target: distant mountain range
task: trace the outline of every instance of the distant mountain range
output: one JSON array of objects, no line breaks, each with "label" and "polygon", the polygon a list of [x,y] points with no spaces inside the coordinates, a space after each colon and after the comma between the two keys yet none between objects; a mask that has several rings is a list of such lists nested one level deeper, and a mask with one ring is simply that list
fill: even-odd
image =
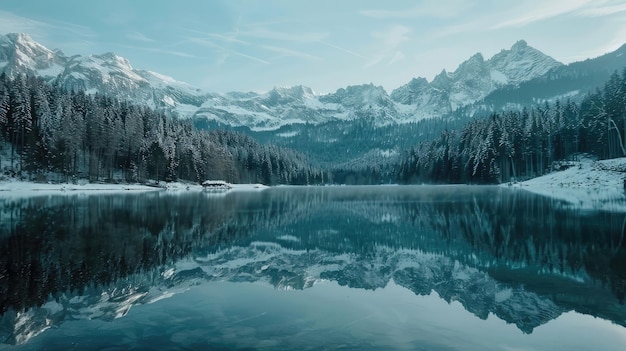
[{"label": "distant mountain range", "polygon": [[326,95],[316,94],[311,88],[300,86],[286,88],[278,87],[264,93],[246,92],[215,93],[207,92],[158,73],[133,68],[128,60],[113,53],[85,56],[68,56],[59,50],[51,50],[36,42],[26,34],[8,34],[0,37],[0,70],[12,76],[21,73],[33,74],[70,89],[83,90],[89,93],[97,92],[127,99],[186,118],[197,118],[232,127],[244,126],[254,130],[274,130],[289,124],[318,123],[366,118],[379,125],[417,121],[424,118],[444,116],[462,107],[470,106],[474,109],[497,109],[565,97],[577,99],[606,81],[611,73],[626,66],[626,46],[598,58],[565,65],[520,40],[508,50],[503,50],[486,61],[479,52],[461,64],[454,72],[443,71],[430,82],[423,78],[415,78],[388,94],[382,87],[371,84],[345,87]]}]

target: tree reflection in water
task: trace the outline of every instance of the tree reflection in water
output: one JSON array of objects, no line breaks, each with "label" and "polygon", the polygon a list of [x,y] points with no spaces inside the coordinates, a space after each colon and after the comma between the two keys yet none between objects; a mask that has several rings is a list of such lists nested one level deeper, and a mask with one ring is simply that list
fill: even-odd
[{"label": "tree reflection in water", "polygon": [[[277,287],[303,289],[319,279],[329,279],[352,288],[374,289],[386,286],[391,279],[421,296],[435,291],[447,301],[460,301],[467,310],[484,319],[491,312],[527,332],[571,309],[626,325],[626,246],[624,242],[626,215],[618,213],[579,211],[549,199],[524,192],[494,187],[426,186],[418,187],[379,187],[277,188],[261,192],[208,195],[204,193],[157,193],[79,196],[73,195],[0,199],[0,335],[7,343],[20,343],[49,326],[68,319],[97,318],[108,320],[124,315],[132,305],[154,301],[165,291],[213,280],[246,281],[266,280]],[[517,299],[515,304],[501,301],[504,295],[511,301]],[[312,267],[317,267],[318,275],[312,274]]]}]

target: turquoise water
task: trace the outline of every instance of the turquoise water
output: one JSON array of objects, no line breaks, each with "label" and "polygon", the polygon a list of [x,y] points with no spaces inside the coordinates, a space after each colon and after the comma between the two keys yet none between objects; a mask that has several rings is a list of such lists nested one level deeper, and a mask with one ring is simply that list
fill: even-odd
[{"label": "turquoise water", "polygon": [[0,349],[95,350],[149,349],[222,350],[364,350],[620,350],[626,341],[626,244],[624,240],[625,214],[578,210],[566,204],[524,192],[494,187],[445,186],[386,186],[374,187],[274,188],[260,192],[219,194],[163,192],[125,195],[55,196],[0,199],[0,265]]}]

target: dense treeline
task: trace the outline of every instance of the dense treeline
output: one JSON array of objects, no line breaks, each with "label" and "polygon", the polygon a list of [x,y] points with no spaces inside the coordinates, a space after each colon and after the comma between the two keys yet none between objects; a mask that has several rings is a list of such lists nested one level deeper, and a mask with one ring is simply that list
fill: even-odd
[{"label": "dense treeline", "polygon": [[[194,125],[200,129],[213,130],[218,129],[239,131],[254,138],[264,144],[271,144],[291,149],[308,156],[326,167],[332,168],[345,163],[350,163],[356,160],[363,161],[363,157],[375,150],[387,152],[407,149],[419,142],[436,139],[444,129],[461,129],[474,117],[468,117],[466,111],[456,111],[446,116],[425,118],[414,122],[382,124],[374,119],[365,117],[351,120],[337,120],[316,124],[305,123],[285,125],[275,130],[264,130],[258,131],[245,127],[235,127],[208,120],[204,117],[194,118]],[[377,162],[372,160],[367,163]]]},{"label": "dense treeline", "polygon": [[211,139],[225,146],[234,159],[237,172],[240,176],[240,181],[247,183],[253,183],[260,182],[266,184],[295,184],[299,185],[314,184],[320,184],[332,182],[332,174],[324,170],[321,166],[312,165],[311,161],[301,154],[292,150],[272,145],[261,144],[245,134],[221,130],[210,131]]},{"label": "dense treeline", "polygon": [[565,160],[575,154],[586,153],[602,159],[626,156],[623,139],[626,134],[626,69],[621,75],[614,73],[603,88],[590,95],[579,105],[569,101],[563,103],[559,101],[517,111],[494,113],[488,118],[474,120],[459,132],[446,130],[434,141],[422,143],[406,152],[398,168],[398,181],[403,182],[427,181],[434,182],[465,183],[470,182],[487,183],[506,182],[512,179],[522,179],[541,175],[550,170],[555,161]]},{"label": "dense treeline", "polygon": [[47,180],[53,175],[61,175],[63,180],[86,178],[92,181],[105,180],[109,181],[178,180],[224,179],[231,182],[294,183],[304,184],[325,182],[329,177],[318,167],[311,166],[307,159],[292,151],[260,144],[253,139],[233,132],[200,131],[189,121],[174,119],[152,109],[99,94],[89,95],[83,92],[75,92],[49,85],[39,78],[21,75],[11,78],[3,74],[0,78],[0,147],[2,172],[23,177]]},{"label": "dense treeline", "polygon": [[[626,155],[623,139],[626,134],[626,70],[621,74],[614,73],[604,87],[577,104],[570,101],[547,103],[518,111],[492,113],[488,118],[473,118],[461,129],[462,118],[448,123],[447,129],[434,139],[429,135],[446,127],[444,120],[412,125],[377,127],[367,121],[350,124],[347,130],[331,123],[318,130],[307,125],[289,132],[294,134],[284,146],[301,150],[307,149],[325,166],[315,165],[297,151],[259,142],[244,133],[220,130],[199,130],[193,121],[171,118],[158,111],[103,95],[69,91],[46,83],[38,78],[21,75],[11,78],[3,74],[0,78],[0,163],[3,173],[38,180],[67,180],[84,178],[94,181],[188,180],[223,179],[228,181],[273,184],[319,184],[326,183],[375,184],[393,182],[495,183],[538,176],[550,170],[554,163],[580,153],[587,153],[603,159]],[[427,140],[407,150],[396,162],[394,153],[405,145],[408,131],[413,132],[413,140]]]}]

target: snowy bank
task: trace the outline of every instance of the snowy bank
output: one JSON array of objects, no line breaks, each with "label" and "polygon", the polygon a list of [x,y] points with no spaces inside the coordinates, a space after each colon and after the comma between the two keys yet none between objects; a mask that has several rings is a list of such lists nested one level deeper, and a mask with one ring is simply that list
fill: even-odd
[{"label": "snowy bank", "polygon": [[[66,183],[39,183],[14,180],[8,180],[6,181],[0,181],[0,197],[10,196],[15,197],[55,194],[99,194],[156,191],[203,191],[203,187],[198,184],[178,182],[163,183],[159,183],[153,186],[138,184],[87,183],[82,184]],[[261,184],[230,184],[231,188],[226,192],[237,191],[260,191],[269,187]]]},{"label": "snowy bank", "polygon": [[[198,184],[193,184],[177,182],[172,182],[168,183],[164,183],[164,188],[170,191],[203,191],[204,189],[202,185]],[[261,184],[238,184],[228,183],[229,189],[227,190],[223,190],[224,193],[228,192],[237,191],[258,191],[263,190],[269,188],[268,186]]]},{"label": "snowy bank", "polygon": [[509,184],[502,184],[506,186],[514,186],[538,194],[565,201],[573,207],[584,210],[603,210],[621,212],[626,212],[626,195],[624,189],[624,179],[626,179],[626,157],[608,160],[596,161],[585,159],[566,163],[569,168],[519,183]]},{"label": "snowy bank", "polygon": [[143,191],[154,191],[163,190],[160,188],[137,184],[113,184],[87,183],[83,184],[63,183],[38,183],[12,180],[0,182],[0,196],[25,196],[47,194],[69,193],[74,194],[88,193],[90,194],[120,192]]}]

